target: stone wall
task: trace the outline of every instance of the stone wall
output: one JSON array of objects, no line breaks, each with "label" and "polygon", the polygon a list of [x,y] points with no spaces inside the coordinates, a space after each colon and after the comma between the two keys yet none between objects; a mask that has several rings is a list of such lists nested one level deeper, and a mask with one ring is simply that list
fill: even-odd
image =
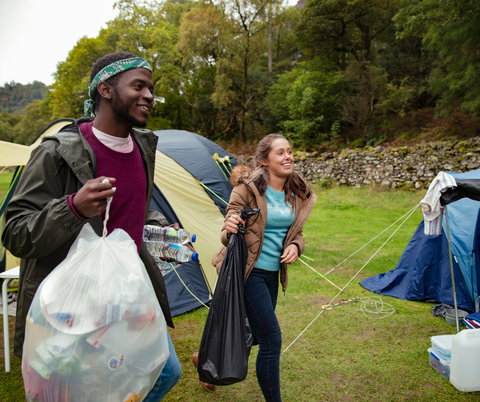
[{"label": "stone wall", "polygon": [[[345,185],[359,187],[376,184],[395,188],[418,189],[427,188],[433,178],[441,171],[447,171],[464,172],[480,168],[480,136],[464,141],[457,141],[453,142],[441,141],[410,146],[394,147],[367,147],[359,149],[345,149],[340,152],[329,152],[320,154],[295,152],[295,170],[310,182],[331,181],[338,185]],[[251,163],[252,158],[238,157],[239,162],[246,163]]]}]

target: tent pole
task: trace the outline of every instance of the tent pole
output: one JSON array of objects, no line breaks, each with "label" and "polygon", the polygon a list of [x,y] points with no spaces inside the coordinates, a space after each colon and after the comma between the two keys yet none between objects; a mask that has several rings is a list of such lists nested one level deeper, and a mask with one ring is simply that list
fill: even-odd
[{"label": "tent pole", "polygon": [[457,333],[461,332],[460,331],[459,328],[458,315],[457,302],[455,285],[453,264],[451,246],[450,234],[447,205],[445,207],[446,226],[447,228],[447,238],[449,254],[450,267],[451,271],[452,285],[454,302],[455,312],[456,321]]}]

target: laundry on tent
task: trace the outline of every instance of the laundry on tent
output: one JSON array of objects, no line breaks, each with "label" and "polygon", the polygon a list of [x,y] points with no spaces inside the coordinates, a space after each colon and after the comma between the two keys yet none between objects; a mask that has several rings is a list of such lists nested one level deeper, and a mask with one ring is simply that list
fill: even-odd
[{"label": "laundry on tent", "polygon": [[[211,263],[212,258],[221,247],[220,234],[232,187],[229,181],[231,170],[237,163],[236,159],[221,147],[204,137],[184,130],[159,130],[154,132],[158,137],[154,182],[154,190],[150,208],[161,212],[171,224],[177,222],[189,233],[195,233],[197,237],[194,247],[199,257],[199,261],[189,261],[177,266],[164,276],[172,317],[182,314],[209,302],[215,289],[217,274]],[[74,119],[60,119],[50,124],[39,134],[30,147],[19,147],[19,158],[8,162],[13,166],[18,166],[9,191],[4,200],[0,210],[0,219],[2,219],[7,205],[13,194],[22,172],[24,163],[32,149],[40,143],[43,137],[56,134],[64,127],[72,123]],[[5,253],[0,254],[0,272],[18,265],[20,260]]]},{"label": "laundry on tent", "polygon": [[[441,234],[428,236],[424,232],[424,221],[421,222],[394,269],[385,273],[375,275],[360,282],[363,287],[375,293],[415,301],[434,301],[454,306],[454,302],[446,223],[446,217],[443,213]],[[468,311],[476,311],[476,301],[479,296],[480,284],[480,213],[480,169],[465,173],[449,173],[455,180],[455,187],[448,185],[441,197],[441,205],[447,205],[457,306]]]}]

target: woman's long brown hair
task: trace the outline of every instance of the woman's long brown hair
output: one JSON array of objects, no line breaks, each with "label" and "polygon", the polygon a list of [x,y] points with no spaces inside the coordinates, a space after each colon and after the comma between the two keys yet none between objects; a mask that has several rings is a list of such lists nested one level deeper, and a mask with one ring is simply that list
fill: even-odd
[{"label": "woman's long brown hair", "polygon": [[[295,208],[295,200],[294,196],[306,201],[311,195],[311,189],[308,183],[297,173],[293,171],[287,178],[284,187],[286,204],[289,203]],[[267,160],[272,147],[273,141],[277,139],[284,139],[288,141],[283,135],[275,133],[267,135],[258,143],[254,162],[255,167],[261,166],[261,160]],[[268,181],[268,167],[263,166],[263,174]]]}]

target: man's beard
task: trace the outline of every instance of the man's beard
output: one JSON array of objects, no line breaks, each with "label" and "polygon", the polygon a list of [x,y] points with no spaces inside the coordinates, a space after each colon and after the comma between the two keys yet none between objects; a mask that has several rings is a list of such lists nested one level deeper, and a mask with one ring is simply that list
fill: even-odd
[{"label": "man's beard", "polygon": [[142,128],[146,127],[148,121],[140,121],[130,115],[128,105],[125,104],[123,100],[119,95],[115,87],[114,88],[115,94],[115,98],[112,104],[113,112],[118,117],[127,121],[134,126]]}]

